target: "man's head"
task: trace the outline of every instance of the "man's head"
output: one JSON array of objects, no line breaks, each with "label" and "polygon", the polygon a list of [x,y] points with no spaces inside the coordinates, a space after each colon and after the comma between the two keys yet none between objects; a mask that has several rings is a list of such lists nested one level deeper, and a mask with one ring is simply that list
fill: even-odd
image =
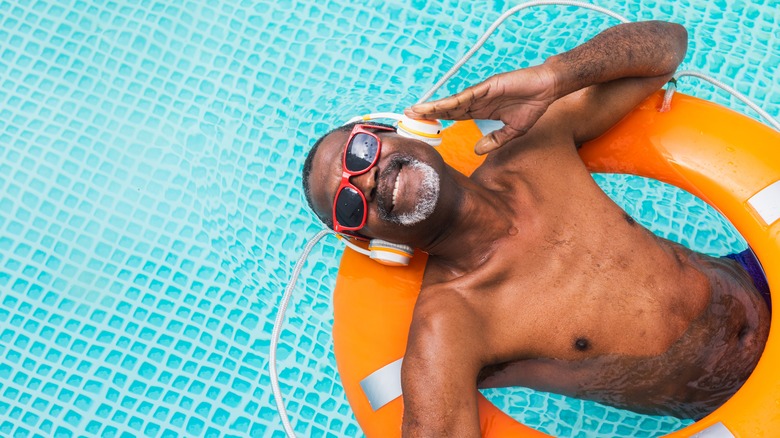
[{"label": "man's head", "polygon": [[[303,168],[303,186],[308,203],[317,216],[330,228],[365,237],[379,237],[401,243],[405,234],[410,238],[419,231],[433,214],[439,202],[441,190],[440,176],[446,166],[438,153],[425,143],[399,136],[393,128],[386,125],[371,123],[354,123],[334,129],[318,140],[310,151]],[[338,195],[336,220],[334,224],[334,201]],[[345,172],[344,165],[345,150],[347,158]]]}]

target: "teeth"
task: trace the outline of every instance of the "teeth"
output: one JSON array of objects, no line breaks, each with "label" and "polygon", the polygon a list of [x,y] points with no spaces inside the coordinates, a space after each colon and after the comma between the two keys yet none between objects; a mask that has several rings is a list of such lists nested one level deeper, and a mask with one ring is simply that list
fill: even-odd
[{"label": "teeth", "polygon": [[400,170],[395,181],[392,197],[393,206],[395,206],[397,202],[397,196],[399,189],[399,182],[401,174]]}]

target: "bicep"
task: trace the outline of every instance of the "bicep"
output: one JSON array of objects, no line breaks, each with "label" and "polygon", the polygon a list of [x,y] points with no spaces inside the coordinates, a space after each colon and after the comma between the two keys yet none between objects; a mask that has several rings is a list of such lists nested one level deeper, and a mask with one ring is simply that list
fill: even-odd
[{"label": "bicep", "polygon": [[422,293],[415,306],[402,371],[402,383],[404,387],[418,383],[429,385],[436,384],[450,389],[472,387],[483,361],[484,351],[480,341],[483,337],[481,325],[472,308],[457,293],[435,295]]},{"label": "bicep", "polygon": [[478,436],[480,431],[476,393],[476,379],[480,366],[478,340],[479,324],[468,307],[456,295],[450,300],[437,299],[433,300],[418,299],[415,309],[406,352],[403,363],[401,380],[404,396],[403,435],[418,436],[451,436],[457,434],[463,436]]},{"label": "bicep", "polygon": [[661,88],[673,75],[667,74],[659,76],[639,78],[635,77],[618,79],[605,83],[594,85],[570,94],[558,100],[551,106],[552,114],[558,121],[558,125],[570,131],[575,143],[579,144],[594,139],[608,130],[623,118],[635,107],[651,94]]}]

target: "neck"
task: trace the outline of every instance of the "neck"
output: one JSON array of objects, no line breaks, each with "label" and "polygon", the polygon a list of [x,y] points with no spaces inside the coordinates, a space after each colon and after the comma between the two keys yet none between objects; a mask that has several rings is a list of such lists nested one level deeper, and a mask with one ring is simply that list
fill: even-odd
[{"label": "neck", "polygon": [[[422,248],[431,256],[429,263],[433,262],[451,276],[461,276],[485,263],[493,253],[499,240],[518,234],[529,224],[529,217],[521,212],[529,210],[530,196],[521,196],[519,202],[512,206],[506,203],[506,194],[488,189],[459,174],[463,178],[456,177],[462,190],[454,211],[447,211],[439,233],[433,236],[428,244]],[[519,199],[514,196],[510,198]]]}]

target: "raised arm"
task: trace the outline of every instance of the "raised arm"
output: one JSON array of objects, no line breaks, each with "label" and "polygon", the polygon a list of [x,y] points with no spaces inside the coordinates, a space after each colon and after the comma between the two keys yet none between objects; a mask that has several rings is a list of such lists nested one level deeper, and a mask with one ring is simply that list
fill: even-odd
[{"label": "raised arm", "polygon": [[472,118],[501,120],[505,126],[480,140],[474,148],[478,154],[487,153],[526,133],[556,101],[553,117],[560,120],[560,126],[570,127],[576,142],[584,141],[601,134],[621,118],[645,97],[662,86],[671,76],[685,55],[687,44],[687,32],[682,26],[667,22],[649,21],[617,25],[602,32],[587,42],[569,51],[549,58],[541,65],[496,75],[455,95],[436,101],[416,105],[405,111],[408,116],[416,118],[437,118],[458,120]]}]

